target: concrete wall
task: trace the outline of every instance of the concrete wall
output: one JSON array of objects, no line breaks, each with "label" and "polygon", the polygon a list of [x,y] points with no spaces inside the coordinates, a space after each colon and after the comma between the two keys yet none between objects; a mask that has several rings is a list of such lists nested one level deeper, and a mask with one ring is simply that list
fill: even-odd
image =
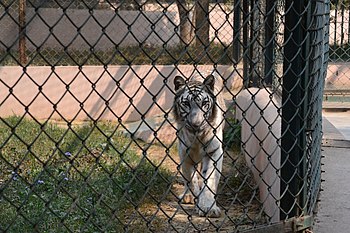
[{"label": "concrete wall", "polygon": [[[140,120],[142,115],[149,116],[162,114],[172,106],[173,96],[173,78],[178,74],[188,77],[197,70],[202,71],[212,70],[212,66],[200,66],[196,68],[190,65],[172,66],[159,66],[143,65],[141,66],[112,66],[105,69],[100,66],[87,66],[82,68],[65,66],[61,67],[29,67],[24,70],[20,67],[0,67],[0,116],[23,115],[27,111],[37,119],[49,119],[61,120],[62,118],[70,120],[74,119],[79,121],[93,119],[117,121],[119,117],[124,121],[133,121]],[[228,66],[220,66],[216,70],[221,74],[228,70]]]},{"label": "concrete wall", "polygon": [[[154,45],[162,45],[166,43],[169,46],[173,46],[179,43],[178,31],[179,17],[176,5],[173,4],[168,7],[166,11],[158,5],[152,7],[148,6],[146,11],[116,11],[108,9],[94,10],[90,12],[86,9],[68,9],[64,12],[62,9],[52,8],[39,8],[36,12],[34,8],[27,8],[26,15],[27,26],[26,30],[27,42],[27,49],[32,50],[39,48],[43,49],[47,48],[63,50],[65,46],[72,50],[88,50],[92,47],[96,50],[107,50],[114,49],[117,44],[122,46],[133,45],[137,45],[143,43]],[[232,40],[232,29],[233,13],[227,13],[218,5],[214,5],[210,15],[211,26],[210,29],[210,38],[215,38],[216,42],[220,41],[229,44]],[[0,15],[2,15],[0,22],[1,33],[0,34],[0,48],[5,49],[9,47],[18,50],[18,13],[13,8],[5,13],[3,8],[0,8]]]},{"label": "concrete wall", "polygon": [[330,63],[328,64],[327,73],[327,78],[325,84],[325,90],[327,91],[331,91],[336,90],[341,91],[350,90],[350,63],[346,62],[338,62],[334,63]]},{"label": "concrete wall", "polygon": [[[116,13],[111,10],[94,10],[92,14],[88,10],[78,9],[69,9],[64,13],[62,9],[46,8],[40,8],[37,12],[32,8],[28,8],[26,13],[27,29],[26,27],[27,45],[27,49],[32,50],[39,48],[62,49],[66,47],[73,50],[88,50],[92,47],[97,50],[106,50],[115,48],[116,44],[123,46],[132,45],[137,45],[142,42],[150,44],[162,45],[166,40],[170,46],[178,43],[179,37],[173,37],[174,31],[175,12],[168,12],[164,13],[160,11],[148,12],[126,11],[119,11]],[[2,31],[0,34],[0,48],[11,47],[17,49],[18,36],[17,13],[12,10],[6,13],[0,9],[0,15],[3,15],[0,21],[0,27]]]},{"label": "concrete wall", "polygon": [[[210,65],[204,65],[195,67],[191,65],[167,66],[138,65],[140,66],[110,66],[106,69],[101,66],[86,66],[82,67],[58,66],[53,68],[44,66],[40,67],[28,67],[24,69],[16,66],[0,66],[0,116],[22,115],[28,112],[37,119],[51,119],[60,120],[64,118],[70,120],[74,119],[80,121],[92,119],[109,120],[116,121],[119,117],[124,121],[139,121],[143,115],[147,117],[162,114],[171,108],[173,99],[173,78],[178,74],[189,78],[194,72],[208,71],[214,68]],[[350,63],[331,63],[328,67],[326,82],[326,87],[350,82],[346,71],[349,71]],[[242,70],[240,68],[234,72],[232,66],[218,66],[216,71],[228,80],[226,88],[230,90],[241,87]],[[232,94],[228,93],[228,99],[232,98]]]}]

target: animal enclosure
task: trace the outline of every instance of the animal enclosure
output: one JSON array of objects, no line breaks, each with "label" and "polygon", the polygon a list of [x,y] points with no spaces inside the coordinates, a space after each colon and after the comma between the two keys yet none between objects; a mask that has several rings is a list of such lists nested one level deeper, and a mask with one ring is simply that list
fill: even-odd
[{"label": "animal enclosure", "polygon": [[301,1],[297,0],[168,1],[62,0],[0,0],[0,165],[0,232],[262,232],[295,232],[311,228],[321,183],[322,100],[328,62],[330,0]]}]

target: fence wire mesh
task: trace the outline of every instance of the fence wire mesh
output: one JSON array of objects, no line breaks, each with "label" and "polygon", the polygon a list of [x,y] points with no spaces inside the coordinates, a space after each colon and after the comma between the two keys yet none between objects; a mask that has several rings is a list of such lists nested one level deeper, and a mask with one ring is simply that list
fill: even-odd
[{"label": "fence wire mesh", "polygon": [[330,16],[330,28],[329,37],[330,51],[329,58],[330,64],[328,69],[328,73],[325,85],[325,98],[326,106],[333,107],[347,107],[349,100],[350,78],[348,74],[349,50],[349,22],[350,13],[349,10],[349,1],[331,1]]},{"label": "fence wire mesh", "polygon": [[175,1],[49,0],[2,0],[0,4],[0,137],[0,231],[5,232],[236,232],[252,232],[256,229],[286,226],[282,222],[296,217],[313,215],[320,187],[321,161],[322,99],[327,70],[329,42],[332,50],[335,39],[328,41],[328,35],[332,33],[333,2],[317,0],[310,1],[270,0],[242,1],[238,0],[218,2],[205,0],[191,1],[179,0]]}]

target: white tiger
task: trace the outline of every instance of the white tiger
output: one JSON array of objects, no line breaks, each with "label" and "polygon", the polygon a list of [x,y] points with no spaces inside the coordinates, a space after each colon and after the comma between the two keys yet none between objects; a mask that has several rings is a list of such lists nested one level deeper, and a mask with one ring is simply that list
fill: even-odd
[{"label": "white tiger", "polygon": [[281,130],[281,116],[279,112],[281,100],[268,89],[248,88],[240,92],[236,97],[236,116],[241,122],[241,137],[242,147],[248,167],[251,169],[255,180],[259,187],[260,197],[260,201],[263,205],[264,212],[270,217],[270,222],[278,222],[280,217],[279,205],[280,197],[280,156],[281,150],[280,146]]},{"label": "white tiger", "polygon": [[[185,189],[183,193],[180,197],[183,203],[196,203],[197,209],[199,216],[217,217],[221,217],[221,210],[217,205],[215,199],[221,174],[223,158],[223,150],[222,145],[224,118],[223,120],[224,104],[221,94],[222,82],[212,75],[208,75],[204,80],[201,76],[194,76],[188,82],[182,76],[176,76],[174,80],[176,94],[174,100],[174,107],[173,111],[177,125],[177,133],[179,141],[179,150],[181,173],[185,181]],[[199,180],[202,180],[201,185]]]}]

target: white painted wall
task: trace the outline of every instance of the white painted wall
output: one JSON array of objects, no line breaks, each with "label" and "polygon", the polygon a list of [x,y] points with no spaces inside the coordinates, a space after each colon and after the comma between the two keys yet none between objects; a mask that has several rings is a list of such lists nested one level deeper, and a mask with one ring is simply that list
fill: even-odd
[{"label": "white painted wall", "polygon": [[[172,106],[173,98],[173,78],[177,75],[188,77],[196,71],[205,71],[214,69],[209,65],[195,67],[191,65],[165,66],[139,65],[141,66],[111,66],[106,69],[101,66],[84,66],[83,68],[67,66],[59,66],[52,68],[48,66],[36,67],[29,67],[24,70],[20,67],[8,66],[0,67],[0,116],[23,115],[27,111],[37,119],[52,119],[61,120],[62,118],[81,121],[90,119],[109,120],[115,121],[121,118],[124,122],[140,120],[143,114],[147,117],[162,114]],[[221,74],[228,70],[228,66],[220,66],[216,70]],[[232,84],[232,77],[228,83]],[[233,77],[230,71],[228,75]]]}]

